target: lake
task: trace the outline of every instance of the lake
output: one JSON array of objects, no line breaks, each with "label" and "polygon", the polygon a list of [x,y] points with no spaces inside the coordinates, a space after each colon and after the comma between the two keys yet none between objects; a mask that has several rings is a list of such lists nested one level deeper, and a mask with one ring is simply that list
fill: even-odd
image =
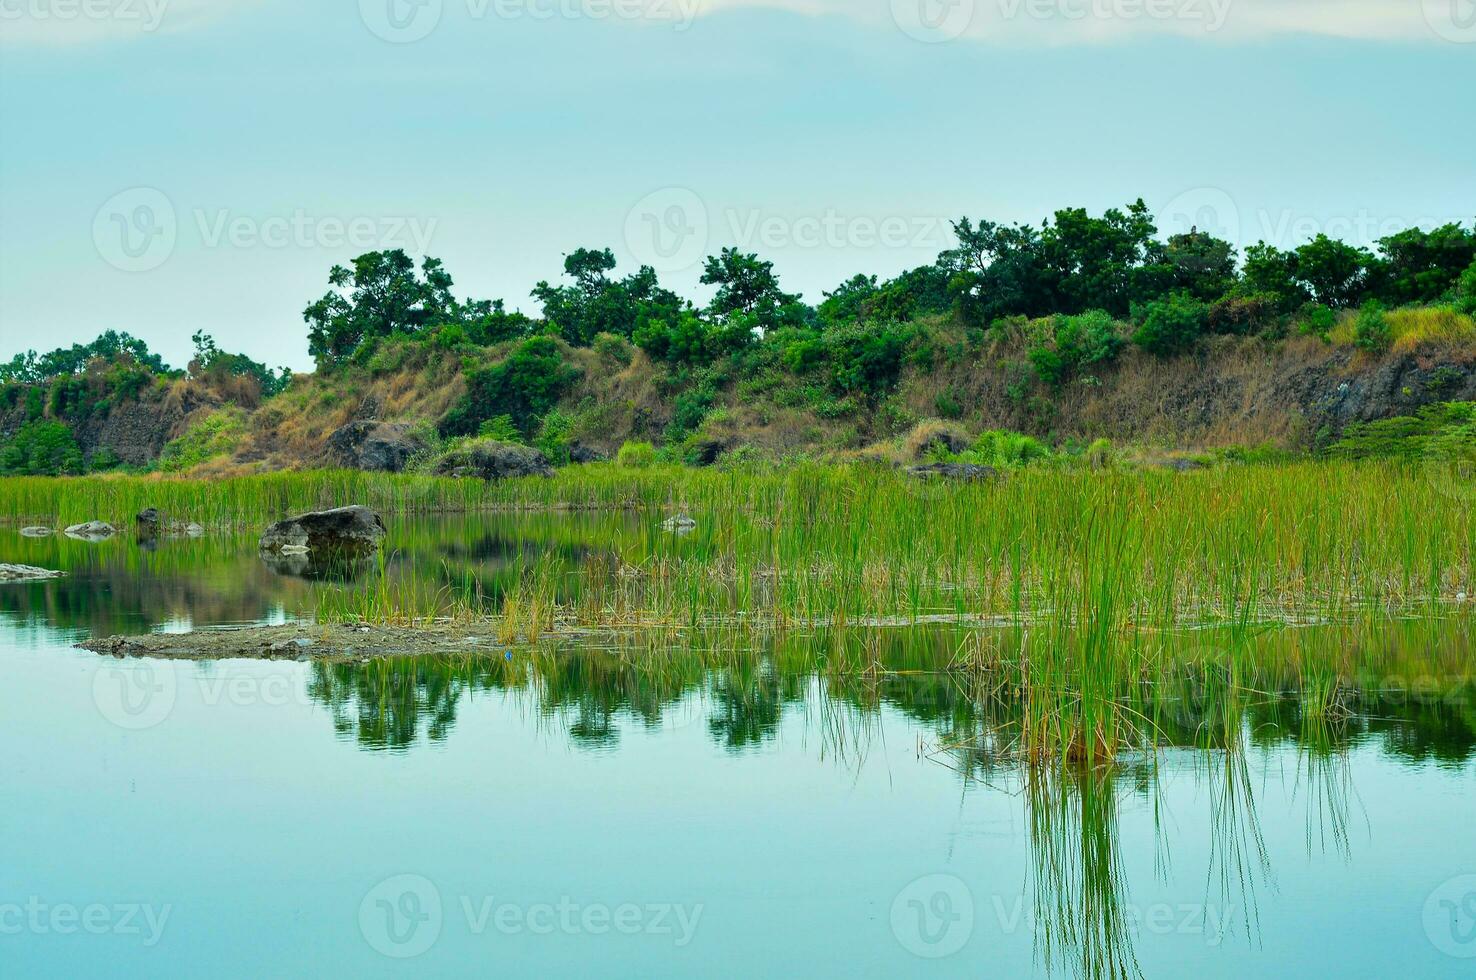
[{"label": "lake", "polygon": [[487,655],[350,662],[113,660],[72,647],[90,635],[294,620],[310,615],[323,590],[351,591],[407,569],[447,585],[474,580],[487,595],[532,538],[578,562],[597,561],[611,533],[634,533],[628,516],[425,517],[391,532],[391,557],[382,569],[305,578],[264,566],[250,536],[215,535],[141,548],[127,536],[96,544],[3,534],[0,559],[68,570],[60,581],[0,585],[0,711],[8,742],[0,766],[0,958],[6,975],[160,976],[226,970],[245,975],[818,975],[1242,977],[1246,974],[1453,977],[1476,968],[1476,698],[1472,698],[1470,615],[1274,630],[1256,639],[1258,664],[1352,657],[1366,682],[1311,700],[1272,668],[1242,679],[1233,698],[1192,668],[1152,697],[1155,740],[1103,767],[1027,766],[1007,749],[1012,703],[958,673],[957,654],[982,628],[950,623],[878,631],[856,641],[824,629],[722,636],[676,632],[638,645],[614,635],[560,636]]}]

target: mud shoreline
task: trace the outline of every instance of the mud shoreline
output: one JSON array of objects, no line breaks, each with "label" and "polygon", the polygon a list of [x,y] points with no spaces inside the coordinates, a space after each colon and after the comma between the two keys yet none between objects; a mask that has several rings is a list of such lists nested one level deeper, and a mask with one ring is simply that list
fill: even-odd
[{"label": "mud shoreline", "polygon": [[200,629],[188,633],[166,634],[162,633],[87,639],[75,646],[107,656],[185,660],[222,660],[229,659],[366,661],[378,658],[430,655],[467,655],[500,656],[510,648],[495,635],[495,624],[447,622],[422,623],[413,626],[297,624]]}]

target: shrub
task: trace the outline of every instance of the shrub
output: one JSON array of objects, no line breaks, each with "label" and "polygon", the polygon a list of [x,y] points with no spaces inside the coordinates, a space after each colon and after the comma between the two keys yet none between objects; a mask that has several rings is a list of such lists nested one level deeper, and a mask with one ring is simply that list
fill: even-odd
[{"label": "shrub", "polygon": [[1047,320],[1045,333],[1027,352],[1027,356],[1041,380],[1049,385],[1059,385],[1080,370],[1101,363],[1109,362],[1116,357],[1123,343],[1115,322],[1106,311],[1094,310],[1074,316],[1053,317]]},{"label": "shrub", "polygon": [[214,412],[189,428],[184,434],[164,445],[157,462],[157,467],[164,472],[179,472],[190,469],[208,460],[232,452],[244,434],[245,426],[242,412],[238,409],[222,409]]},{"label": "shrub", "polygon": [[1431,456],[1468,456],[1476,451],[1476,402],[1447,402],[1423,407],[1415,416],[1406,416],[1349,425],[1340,439],[1328,448],[1329,454],[1345,458],[1390,458],[1417,460]]},{"label": "shrub", "polygon": [[477,432],[482,421],[501,415],[507,415],[524,437],[531,435],[538,420],[552,408],[580,376],[579,370],[566,363],[556,342],[547,336],[528,338],[502,362],[486,369],[472,371],[467,378],[468,393],[442,418],[439,428],[442,435],[469,435]]},{"label": "shrub", "polygon": [[1331,333],[1337,324],[1337,313],[1325,304],[1309,303],[1302,308],[1299,314],[1298,332],[1304,335],[1317,337],[1325,342],[1329,341]]},{"label": "shrub", "polygon": [[1085,451],[1084,457],[1088,465],[1094,469],[1101,469],[1109,467],[1113,460],[1113,448],[1111,442],[1105,438],[1098,438],[1089,445]]},{"label": "shrub", "polygon": [[627,441],[620,448],[616,457],[616,464],[624,468],[643,469],[648,468],[654,465],[656,461],[656,450],[650,442],[635,442]]},{"label": "shrub", "polygon": [[1369,301],[1360,309],[1353,327],[1353,343],[1358,349],[1371,354],[1380,354],[1388,350],[1392,342],[1392,331],[1382,306],[1375,301]]},{"label": "shrub", "polygon": [[1138,312],[1140,324],[1133,337],[1133,342],[1145,350],[1159,356],[1169,356],[1189,350],[1204,330],[1208,317],[1206,305],[1187,294],[1180,293],[1143,305]]},{"label": "shrub", "polygon": [[619,335],[608,332],[600,332],[595,335],[592,344],[593,350],[602,357],[612,362],[625,366],[630,363],[632,356],[631,346],[627,340]]},{"label": "shrub", "polygon": [[1019,433],[1001,430],[990,430],[981,434],[968,451],[960,456],[964,461],[1003,468],[1016,468],[1052,458],[1053,454],[1044,444],[1030,436]]},{"label": "shrub", "polygon": [[966,449],[970,443],[967,433],[959,425],[937,419],[921,421],[911,429],[904,441],[904,452],[908,459],[921,459],[934,456],[956,454]]},{"label": "shrub", "polygon": [[81,451],[70,429],[62,423],[48,420],[34,420],[23,425],[9,441],[0,446],[0,475],[15,476],[32,475],[47,476],[80,474],[83,470],[83,459]]},{"label": "shrub", "polygon": [[542,420],[534,444],[548,459],[555,466],[568,465],[570,458],[570,434],[572,427],[572,418],[557,410],[551,410]]},{"label": "shrub", "polygon": [[510,416],[504,414],[482,421],[478,427],[477,437],[484,438],[506,443],[520,443],[524,440]]}]

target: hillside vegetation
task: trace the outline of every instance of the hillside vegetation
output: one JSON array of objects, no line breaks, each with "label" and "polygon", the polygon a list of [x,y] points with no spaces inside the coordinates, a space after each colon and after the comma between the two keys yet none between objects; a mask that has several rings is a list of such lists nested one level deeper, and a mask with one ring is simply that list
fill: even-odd
[{"label": "hillside vegetation", "polygon": [[535,445],[556,464],[630,451],[692,466],[748,457],[989,456],[1001,432],[1024,434],[1048,453],[1083,453],[1104,438],[1144,453],[1256,446],[1291,452],[1336,451],[1346,428],[1417,415],[1427,406],[1476,400],[1476,231],[1457,224],[1390,235],[1372,251],[1320,236],[1291,251],[1258,244],[1239,256],[1230,244],[1198,230],[1161,240],[1142,201],[1098,216],[1068,208],[1036,227],[959,219],[956,249],[888,281],[857,274],[811,305],[785,291],[771,263],[729,248],[707,259],[702,278],[713,298],[701,307],[663,287],[650,267],[619,275],[610,250],[579,248],[565,257],[562,280],[534,287],[540,317],[508,311],[504,302],[458,298],[440,260],[371,252],[329,273],[329,291],[303,311],[316,373],[295,377],[218,349],[203,332],[188,370],[173,371],[128,335],[105,333],[94,344],[16,359],[0,369],[0,473],[72,473],[119,468],[224,474],[344,463],[344,428],[404,445],[394,465],[425,466],[461,440],[484,438]]}]

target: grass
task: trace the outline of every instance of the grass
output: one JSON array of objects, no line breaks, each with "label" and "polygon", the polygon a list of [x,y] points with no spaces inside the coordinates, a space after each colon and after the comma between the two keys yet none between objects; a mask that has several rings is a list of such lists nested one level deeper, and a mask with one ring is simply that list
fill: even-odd
[{"label": "grass", "polygon": [[[242,532],[244,548],[262,524],[294,511],[359,502],[383,511],[390,527],[389,547],[376,567],[350,583],[317,583],[302,596],[302,614],[332,621],[418,622],[437,617],[492,621],[502,643],[531,643],[575,631],[646,632],[654,636],[831,634],[864,638],[857,670],[875,663],[865,647],[908,623],[945,623],[968,630],[957,665],[1010,708],[1009,750],[1019,759],[1098,766],[1160,737],[1169,708],[1153,694],[1189,667],[1228,690],[1242,686],[1262,632],[1295,636],[1306,623],[1377,628],[1403,617],[1446,617],[1458,593],[1475,594],[1472,556],[1476,533],[1467,496],[1440,470],[1405,461],[1338,460],[1217,466],[1189,473],[1031,466],[983,485],[923,484],[882,465],[715,470],[594,465],[563,470],[556,477],[498,483],[343,472],[289,473],[203,483],[161,478],[15,479],[0,481],[0,513],[67,524],[100,516],[124,527],[144,507]],[[1329,672],[1301,677],[1305,715],[1336,722],[1358,664],[1346,662]],[[452,564],[437,556],[446,539],[417,515],[461,511],[465,538],[489,556]],[[681,511],[697,522],[687,535],[663,530],[663,519]],[[1212,638],[1218,652],[1186,658],[1185,650]]]}]

